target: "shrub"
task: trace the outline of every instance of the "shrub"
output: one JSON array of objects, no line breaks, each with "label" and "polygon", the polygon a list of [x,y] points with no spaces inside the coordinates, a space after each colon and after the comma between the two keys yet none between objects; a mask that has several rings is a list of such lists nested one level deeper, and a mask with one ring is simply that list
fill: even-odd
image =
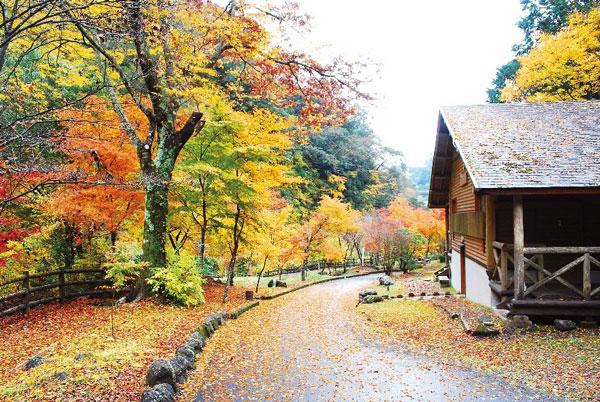
[{"label": "shrub", "polygon": [[152,287],[153,291],[159,293],[163,298],[176,304],[188,307],[195,306],[204,302],[204,296],[202,286],[205,281],[197,267],[197,257],[183,252],[179,255],[169,255],[167,267],[154,268],[152,275],[147,281]]}]

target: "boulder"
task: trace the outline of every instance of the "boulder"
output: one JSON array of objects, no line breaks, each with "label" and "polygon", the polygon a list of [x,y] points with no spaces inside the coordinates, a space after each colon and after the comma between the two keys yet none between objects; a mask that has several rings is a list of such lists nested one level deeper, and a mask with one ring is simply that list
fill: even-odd
[{"label": "boulder", "polygon": [[379,284],[383,286],[392,286],[394,283],[392,279],[387,275],[385,275],[378,278],[379,280]]},{"label": "boulder", "polygon": [[181,346],[176,350],[176,356],[181,356],[188,360],[192,365],[195,361],[195,352],[192,348],[185,344]]},{"label": "boulder", "polygon": [[218,328],[221,322],[217,314],[209,314],[205,320],[205,324],[206,324],[210,325],[214,332],[217,328]]},{"label": "boulder", "polygon": [[273,279],[272,279],[268,282],[267,286],[270,288],[274,287],[275,283]]},{"label": "boulder", "polygon": [[360,298],[370,295],[376,295],[379,293],[374,289],[367,289],[359,293],[359,297],[362,297]]},{"label": "boulder", "polygon": [[499,331],[491,326],[483,324],[479,324],[476,328],[472,333],[473,336],[480,337],[486,337],[496,335],[500,332]]},{"label": "boulder", "polygon": [[208,339],[212,334],[214,332],[212,328],[212,325],[202,324],[203,325],[199,326],[197,330],[200,335],[205,339]]},{"label": "boulder", "polygon": [[24,368],[25,372],[26,371],[30,370],[36,367],[49,360],[50,359],[47,359],[42,356],[36,356],[26,361]]},{"label": "boulder", "polygon": [[282,287],[287,288],[287,283],[283,281],[277,280],[275,282],[275,287]]},{"label": "boulder", "polygon": [[384,300],[382,296],[372,296],[372,302],[374,303],[378,303],[383,301]]},{"label": "boulder", "polygon": [[194,332],[191,337],[190,337],[186,343],[186,345],[190,347],[195,353],[197,353],[201,352],[205,345],[205,339],[200,332]]},{"label": "boulder", "polygon": [[175,402],[175,390],[172,386],[168,384],[163,383],[155,385],[152,389],[146,390],[142,393],[141,402]]},{"label": "boulder", "polygon": [[527,329],[531,329],[532,327],[532,323],[527,316],[523,315],[514,315],[513,317],[508,319],[507,325],[510,327],[514,328]]},{"label": "boulder", "polygon": [[598,325],[595,321],[593,321],[581,320],[583,321],[579,321],[579,326],[580,328],[589,329],[595,329],[599,326]]},{"label": "boulder", "polygon": [[373,298],[376,296],[371,295],[367,295],[363,297],[360,300],[362,303],[367,304],[373,303]]},{"label": "boulder", "polygon": [[563,331],[567,331],[574,330],[577,326],[575,322],[568,320],[567,320],[558,319],[554,320],[554,325],[558,330]]},{"label": "boulder", "polygon": [[216,314],[216,317],[220,325],[223,325],[229,318],[229,313],[225,312],[220,312]]},{"label": "boulder", "polygon": [[187,378],[187,371],[193,368],[193,363],[181,355],[177,355],[169,361],[172,367],[173,367],[176,383],[183,383]]},{"label": "boulder", "polygon": [[158,384],[169,384],[176,391],[176,383],[175,370],[170,361],[165,359],[156,359],[149,367],[146,376],[146,384],[151,387],[153,387]]}]

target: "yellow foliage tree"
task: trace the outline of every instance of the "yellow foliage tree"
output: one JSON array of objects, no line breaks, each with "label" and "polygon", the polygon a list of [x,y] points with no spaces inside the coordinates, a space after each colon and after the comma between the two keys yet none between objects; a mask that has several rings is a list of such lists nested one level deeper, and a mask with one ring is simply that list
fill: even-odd
[{"label": "yellow foliage tree", "polygon": [[577,12],[571,15],[568,27],[553,35],[543,33],[535,48],[528,54],[519,58],[520,67],[513,82],[508,82],[501,95],[501,101],[519,101],[537,102],[546,101],[565,101],[597,99],[600,92],[600,8],[596,8],[585,14]]}]

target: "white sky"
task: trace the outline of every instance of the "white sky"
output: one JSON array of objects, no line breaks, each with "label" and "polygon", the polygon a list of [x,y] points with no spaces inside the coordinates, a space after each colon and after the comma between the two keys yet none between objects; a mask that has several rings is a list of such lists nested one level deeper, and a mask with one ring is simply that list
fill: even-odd
[{"label": "white sky", "polygon": [[512,57],[511,46],[521,40],[522,35],[516,24],[522,12],[519,0],[315,0],[298,0],[302,10],[313,16],[311,34],[305,39],[322,55],[341,55],[350,60],[368,58],[380,64],[380,74],[367,87],[379,98],[366,108],[372,119],[372,128],[386,145],[403,152],[409,166],[421,166],[433,151],[439,105],[484,103],[486,99],[486,92],[497,68]]}]

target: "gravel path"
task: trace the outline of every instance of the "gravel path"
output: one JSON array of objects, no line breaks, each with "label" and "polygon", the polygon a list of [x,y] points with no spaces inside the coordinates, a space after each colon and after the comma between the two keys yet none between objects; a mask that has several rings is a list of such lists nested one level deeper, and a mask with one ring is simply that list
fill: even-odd
[{"label": "gravel path", "polygon": [[186,385],[182,400],[205,401],[419,401],[530,401],[549,401],[548,395],[539,395],[524,388],[511,386],[499,378],[412,356],[400,348],[386,347],[369,335],[361,317],[355,312],[358,290],[373,282],[376,276],[367,276],[331,282],[310,287],[269,302],[264,302],[235,321],[230,321],[212,337],[197,363],[198,368]]}]

